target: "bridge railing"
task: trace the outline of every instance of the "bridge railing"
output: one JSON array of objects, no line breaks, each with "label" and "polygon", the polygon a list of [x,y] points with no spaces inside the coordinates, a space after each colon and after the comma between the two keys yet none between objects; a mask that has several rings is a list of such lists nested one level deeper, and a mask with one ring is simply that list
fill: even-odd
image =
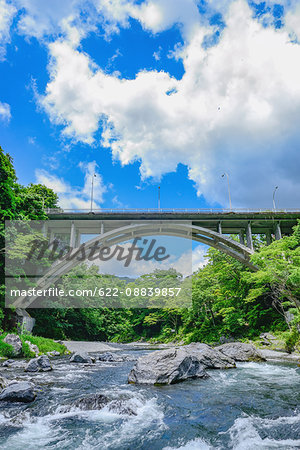
[{"label": "bridge railing", "polygon": [[160,208],[162,209],[154,208],[135,208],[109,209],[105,208],[101,209],[75,209],[49,208],[44,210],[47,214],[80,213],[102,214],[135,213],[203,213],[271,213],[295,213],[300,212],[300,208],[278,209],[260,209],[238,208],[233,209],[219,208]]}]

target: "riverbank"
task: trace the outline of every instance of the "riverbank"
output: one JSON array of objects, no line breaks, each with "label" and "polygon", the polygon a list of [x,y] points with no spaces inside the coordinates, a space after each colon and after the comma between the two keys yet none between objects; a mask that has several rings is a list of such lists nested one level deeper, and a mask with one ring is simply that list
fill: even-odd
[{"label": "riverbank", "polygon": [[60,341],[67,349],[69,351],[72,353],[77,353],[75,352],[82,353],[80,352],[93,353],[110,351],[116,351],[119,349],[115,346],[113,346],[103,342],[99,342],[95,341],[91,342],[85,341]]},{"label": "riverbank", "polygon": [[[164,344],[165,343],[157,344],[153,344],[145,342],[136,342],[121,344],[93,341],[61,341],[70,352],[83,352],[90,353],[105,352],[110,351],[108,352],[126,351],[126,349],[149,350],[167,349],[168,348],[179,347],[179,345],[174,343]],[[295,352],[291,353],[290,354],[286,352],[273,350],[263,349],[259,348],[264,358],[268,361],[275,361],[292,362],[300,364],[300,354]]]}]

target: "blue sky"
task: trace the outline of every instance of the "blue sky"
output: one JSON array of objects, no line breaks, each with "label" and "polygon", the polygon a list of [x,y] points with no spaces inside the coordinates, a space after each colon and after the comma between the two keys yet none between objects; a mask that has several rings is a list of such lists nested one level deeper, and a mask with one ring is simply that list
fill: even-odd
[{"label": "blue sky", "polygon": [[89,208],[91,177],[95,171],[95,208],[157,208],[157,190],[161,186],[161,208],[197,208],[228,207],[227,184],[221,176],[225,170],[230,175],[233,207],[271,208],[273,188],[278,185],[278,208],[298,207],[300,198],[299,179],[300,48],[298,41],[300,34],[300,7],[298,1],[270,1],[174,0],[85,0],[46,1],[38,0],[0,0],[0,146],[13,156],[20,183],[42,182],[57,191],[64,208]]}]

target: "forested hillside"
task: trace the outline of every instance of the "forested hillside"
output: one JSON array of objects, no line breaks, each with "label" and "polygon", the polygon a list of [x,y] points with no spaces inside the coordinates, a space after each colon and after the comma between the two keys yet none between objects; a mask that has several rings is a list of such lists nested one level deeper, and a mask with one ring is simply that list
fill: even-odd
[{"label": "forested hillside", "polygon": [[[274,242],[270,246],[266,246],[264,240],[257,238],[255,242],[256,251],[252,259],[258,268],[258,272],[252,273],[237,261],[213,249],[208,250],[208,264],[192,276],[192,294],[193,306],[189,308],[178,308],[172,304],[166,304],[164,309],[158,309],[152,304],[150,309],[132,308],[128,302],[120,309],[110,309],[106,307],[76,309],[68,308],[34,309],[29,311],[36,319],[35,334],[58,339],[69,338],[76,340],[106,340],[127,342],[141,339],[157,341],[170,341],[175,340],[187,342],[198,341],[212,343],[226,338],[235,339],[254,338],[267,331],[280,334],[286,342],[287,348],[292,349],[299,341],[300,319],[300,223],[295,229],[293,235]],[[1,290],[0,329],[7,331],[14,327],[14,312],[4,308],[4,256],[5,252],[4,233],[4,221],[10,219],[47,219],[44,208],[57,206],[58,198],[52,190],[40,185],[23,186],[18,183],[11,157],[0,148],[0,252]],[[94,283],[112,283],[113,277],[98,274],[96,268],[79,266],[63,278],[60,283],[65,286],[74,282],[74,275],[80,275],[82,284],[85,278],[94,276]],[[166,284],[171,277],[181,279],[181,275],[171,269],[162,274],[158,271],[148,275],[148,282],[156,282],[159,276]]]}]

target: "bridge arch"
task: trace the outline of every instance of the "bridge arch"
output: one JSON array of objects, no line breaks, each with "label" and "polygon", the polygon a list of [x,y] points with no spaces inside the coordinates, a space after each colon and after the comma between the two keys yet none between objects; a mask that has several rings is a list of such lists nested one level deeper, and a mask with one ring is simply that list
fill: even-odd
[{"label": "bridge arch", "polygon": [[[221,233],[216,232],[209,229],[194,225],[191,223],[172,223],[163,221],[160,223],[141,223],[124,226],[98,235],[85,243],[85,247],[89,249],[97,242],[101,245],[108,247],[123,243],[138,237],[142,237],[159,235],[172,236],[189,239],[202,243],[217,249],[239,261],[253,271],[258,270],[251,261],[250,258],[254,251],[248,247],[240,243]],[[67,255],[59,261],[54,262],[48,271],[38,280],[36,289],[46,289],[49,287],[62,276],[81,263],[78,259],[67,260]],[[35,301],[37,297],[33,296],[29,298],[24,296],[17,299],[12,306],[23,309],[28,308]]]}]

